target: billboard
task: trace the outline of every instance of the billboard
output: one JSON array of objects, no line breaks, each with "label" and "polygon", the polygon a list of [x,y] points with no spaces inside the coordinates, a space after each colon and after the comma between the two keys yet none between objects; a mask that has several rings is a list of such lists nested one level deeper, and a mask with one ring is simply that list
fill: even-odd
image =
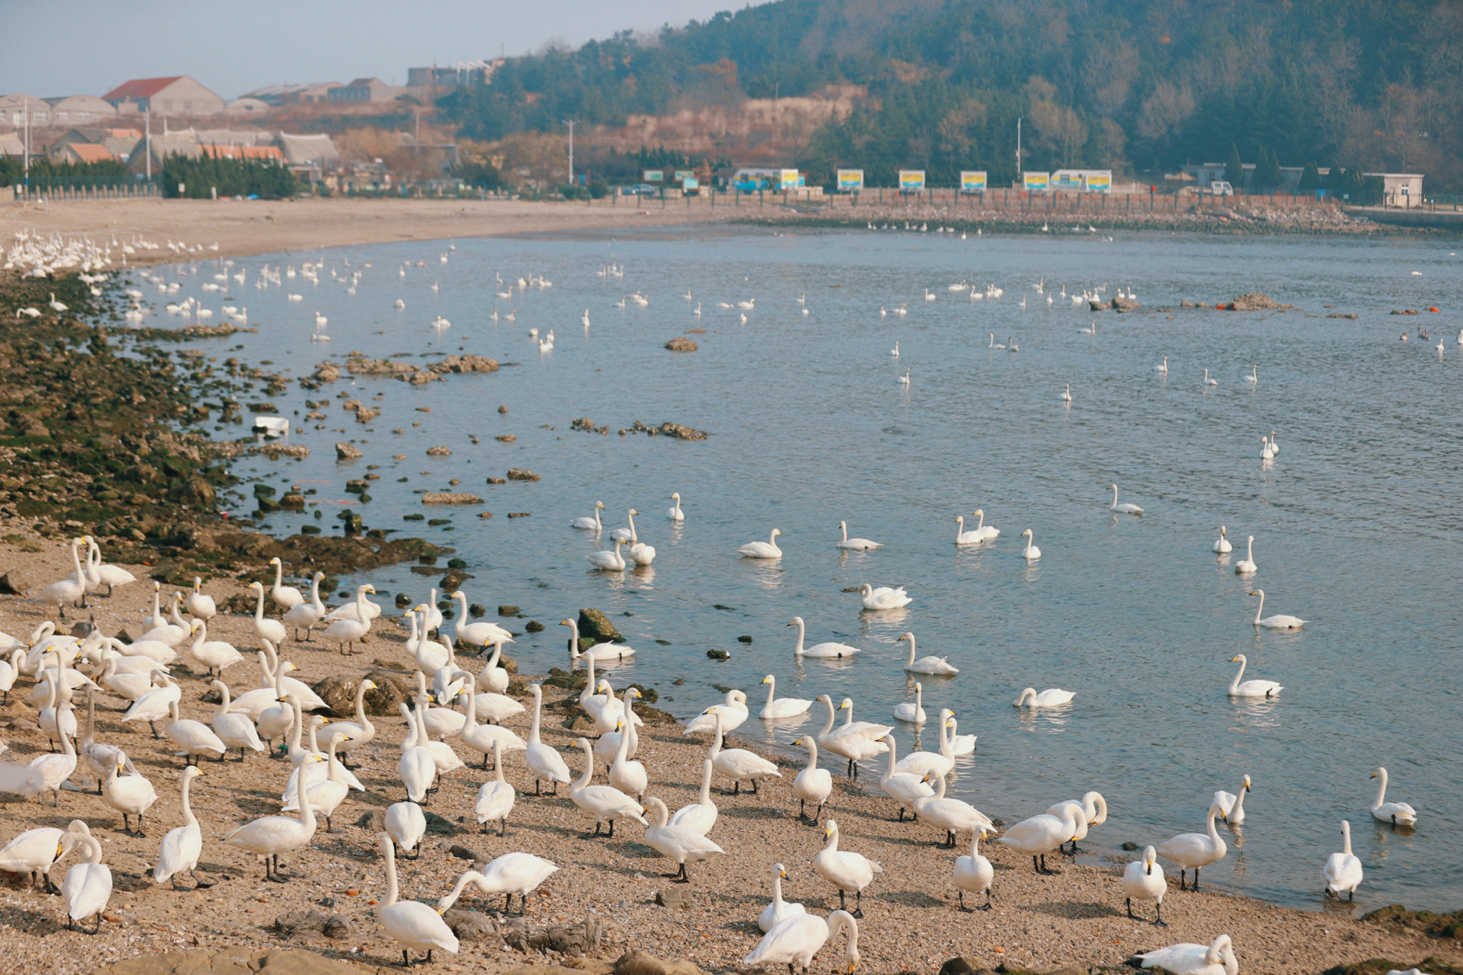
[{"label": "billboard", "polygon": [[864,171],[860,169],[838,169],[837,174],[837,188],[839,192],[861,192],[864,185]]},{"label": "billboard", "polygon": [[925,188],[925,170],[899,170],[898,175],[900,192],[905,193],[922,192]]},{"label": "billboard", "polygon": [[693,170],[685,169],[674,170],[673,181],[678,183],[690,178],[694,178],[695,174]]},{"label": "billboard", "polygon": [[801,184],[801,179],[798,170],[794,169],[781,169],[779,173],[778,189],[784,191],[797,189]]},{"label": "billboard", "polygon": [[688,176],[683,178],[682,183],[683,190],[687,192],[699,192],[699,180],[693,176]]},{"label": "billboard", "polygon": [[1096,192],[1108,192],[1111,187],[1111,172],[1105,172],[1103,173],[1090,173],[1085,176],[1085,187],[1087,191]]},{"label": "billboard", "polygon": [[962,171],[960,187],[963,193],[984,193],[987,188],[987,171]]},{"label": "billboard", "polygon": [[650,183],[657,183],[664,182],[664,170],[657,170],[647,169],[643,171],[643,182]]},{"label": "billboard", "polygon": [[1049,173],[1044,172],[1023,172],[1023,186],[1026,191],[1044,191],[1048,190],[1050,183]]}]

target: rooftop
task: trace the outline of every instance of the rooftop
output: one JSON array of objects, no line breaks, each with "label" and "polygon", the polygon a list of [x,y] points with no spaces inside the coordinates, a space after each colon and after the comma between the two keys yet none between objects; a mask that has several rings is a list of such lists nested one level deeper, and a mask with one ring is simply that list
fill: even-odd
[{"label": "rooftop", "polygon": [[184,76],[173,76],[160,78],[130,80],[104,95],[103,99],[109,101],[113,100],[150,98],[179,80]]}]

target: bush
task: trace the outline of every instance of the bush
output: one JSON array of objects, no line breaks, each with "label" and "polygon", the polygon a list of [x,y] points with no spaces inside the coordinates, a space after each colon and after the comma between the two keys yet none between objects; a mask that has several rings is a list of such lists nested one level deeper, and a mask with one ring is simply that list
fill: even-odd
[{"label": "bush", "polygon": [[[283,165],[257,160],[241,160],[207,157],[191,158],[175,153],[164,161],[161,178],[165,196],[198,199],[209,198],[215,188],[220,196],[256,196],[267,199],[279,199],[295,195],[302,188],[293,173]],[[180,195],[178,188],[180,183],[185,187]]]},{"label": "bush", "polygon": [[601,181],[589,183],[587,188],[590,198],[596,200],[602,199],[609,193],[609,188],[607,183]]},{"label": "bush", "polygon": [[589,198],[589,192],[585,187],[576,185],[565,185],[560,188],[560,192],[565,200],[583,200]]}]

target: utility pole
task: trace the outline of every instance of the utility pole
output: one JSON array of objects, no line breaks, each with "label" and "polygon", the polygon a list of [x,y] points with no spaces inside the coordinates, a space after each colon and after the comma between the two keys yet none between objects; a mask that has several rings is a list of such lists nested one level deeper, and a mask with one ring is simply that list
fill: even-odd
[{"label": "utility pole", "polygon": [[1018,117],[1018,140],[1016,156],[1018,183],[1018,190],[1024,183],[1022,176],[1022,160],[1021,137],[1021,128],[1024,117]]},{"label": "utility pole", "polygon": [[25,140],[23,166],[27,188],[28,186],[28,175],[31,143],[30,142],[30,117],[28,100],[28,96],[25,96],[24,104],[25,128]]},{"label": "utility pole", "polygon": [[574,127],[578,120],[571,119],[564,122],[568,127],[569,132],[568,147],[568,165],[569,175],[568,182],[570,186],[574,185]]},{"label": "utility pole", "polygon": [[145,156],[146,178],[150,183],[151,177],[151,155],[150,132],[150,106],[144,109],[145,125]]}]

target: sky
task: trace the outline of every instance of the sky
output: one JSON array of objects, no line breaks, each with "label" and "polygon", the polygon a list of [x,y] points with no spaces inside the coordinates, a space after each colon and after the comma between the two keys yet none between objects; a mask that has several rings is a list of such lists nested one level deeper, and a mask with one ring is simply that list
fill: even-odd
[{"label": "sky", "polygon": [[4,57],[0,57],[0,94],[26,94],[42,97],[104,93],[132,78],[189,75],[227,100],[271,83],[348,82],[357,77],[378,77],[388,83],[405,84],[407,68],[531,53],[554,41],[574,46],[624,30],[655,30],[668,23],[675,26],[743,5],[747,0],[539,0],[533,4],[508,0],[427,0],[413,4],[392,0],[355,0],[349,3],[254,0],[244,3],[215,0],[46,0],[43,15],[32,18],[22,15],[23,0],[0,0],[0,12],[11,6]]}]

